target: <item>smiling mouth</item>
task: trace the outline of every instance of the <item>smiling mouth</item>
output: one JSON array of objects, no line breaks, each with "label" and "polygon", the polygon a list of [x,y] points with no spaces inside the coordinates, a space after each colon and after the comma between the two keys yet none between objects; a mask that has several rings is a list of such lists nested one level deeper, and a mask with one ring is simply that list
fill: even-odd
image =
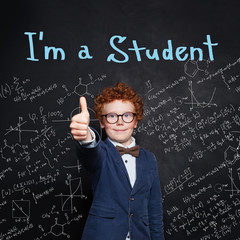
[{"label": "smiling mouth", "polygon": [[127,130],[128,129],[116,129],[113,131],[119,132],[123,132]]}]

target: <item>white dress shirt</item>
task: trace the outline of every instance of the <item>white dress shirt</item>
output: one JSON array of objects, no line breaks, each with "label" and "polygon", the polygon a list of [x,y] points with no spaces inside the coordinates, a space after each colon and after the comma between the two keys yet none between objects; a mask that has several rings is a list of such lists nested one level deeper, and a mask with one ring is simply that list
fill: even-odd
[{"label": "white dress shirt", "polygon": [[[134,186],[136,179],[136,158],[129,154],[125,154],[121,156],[125,166],[128,173],[130,182],[132,187]],[[131,142],[129,146],[127,146],[127,148],[130,148],[135,146],[136,144],[135,140],[132,136],[131,138]],[[125,146],[124,146],[121,144],[110,139],[109,140],[116,148],[116,146],[120,146],[126,148]]]},{"label": "white dress shirt", "polygon": [[[129,178],[131,186],[133,187],[135,183],[136,179],[136,157],[133,156],[129,154],[124,154],[121,156],[127,171]],[[92,140],[87,142],[85,141],[79,141],[81,145],[83,145],[89,148],[94,147],[96,144],[96,137],[94,132],[89,128],[92,136],[93,138]],[[129,146],[127,146],[127,148],[129,148],[134,147],[136,144],[135,138],[133,137],[131,137],[131,142]],[[126,147],[124,146],[121,144],[108,138],[111,143],[116,147],[117,146]],[[128,232],[126,239],[126,240],[130,240],[130,233]]]}]

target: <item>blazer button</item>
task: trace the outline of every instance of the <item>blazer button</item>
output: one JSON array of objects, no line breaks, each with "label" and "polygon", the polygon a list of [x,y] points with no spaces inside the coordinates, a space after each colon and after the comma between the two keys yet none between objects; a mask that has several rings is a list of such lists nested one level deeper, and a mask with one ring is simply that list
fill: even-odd
[{"label": "blazer button", "polygon": [[132,218],[133,217],[133,213],[130,213],[129,217]]},{"label": "blazer button", "polygon": [[130,201],[134,201],[134,197],[130,197]]}]

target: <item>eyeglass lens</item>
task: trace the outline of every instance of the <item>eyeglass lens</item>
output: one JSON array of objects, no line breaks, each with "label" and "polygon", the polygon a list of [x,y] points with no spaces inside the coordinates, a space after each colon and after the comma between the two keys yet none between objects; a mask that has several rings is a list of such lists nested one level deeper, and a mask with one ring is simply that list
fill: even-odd
[{"label": "eyeglass lens", "polygon": [[106,118],[109,123],[116,123],[118,121],[119,117],[120,116],[121,116],[123,121],[127,123],[129,123],[133,121],[134,115],[134,114],[130,112],[126,112],[128,113],[125,113],[121,115],[119,115],[115,113],[110,113],[106,115]]}]

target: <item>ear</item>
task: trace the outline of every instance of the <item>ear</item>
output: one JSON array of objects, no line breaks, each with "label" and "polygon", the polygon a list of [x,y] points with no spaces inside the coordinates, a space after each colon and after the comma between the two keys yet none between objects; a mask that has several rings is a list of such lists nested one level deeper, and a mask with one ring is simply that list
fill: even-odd
[{"label": "ear", "polygon": [[138,122],[138,120],[136,120],[134,126],[134,128],[137,128]]},{"label": "ear", "polygon": [[105,125],[102,118],[100,121],[99,119],[99,121],[101,128],[105,128]]}]

